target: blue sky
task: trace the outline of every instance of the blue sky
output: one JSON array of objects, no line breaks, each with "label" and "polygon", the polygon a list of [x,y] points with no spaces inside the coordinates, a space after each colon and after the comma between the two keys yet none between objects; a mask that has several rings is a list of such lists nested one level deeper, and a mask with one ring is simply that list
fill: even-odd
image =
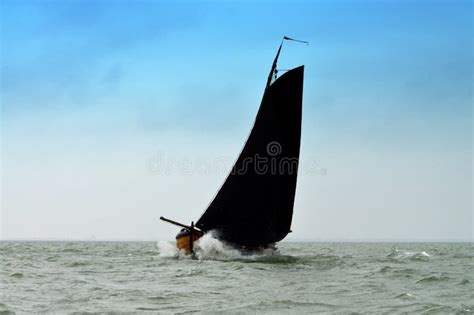
[{"label": "blue sky", "polygon": [[224,179],[225,172],[207,174],[159,174],[149,170],[150,161],[160,154],[171,160],[235,159],[250,129],[260,101],[271,62],[283,35],[310,41],[310,46],[286,42],[278,65],[283,69],[305,64],[304,109],[302,144],[302,160],[315,160],[324,174],[300,174],[292,236],[296,239],[472,239],[472,1],[275,1],[196,2],[176,1],[5,1],[1,1],[2,207],[2,238],[69,238],[152,239],[172,237],[174,230],[155,221],[160,214],[185,221],[196,220]]}]

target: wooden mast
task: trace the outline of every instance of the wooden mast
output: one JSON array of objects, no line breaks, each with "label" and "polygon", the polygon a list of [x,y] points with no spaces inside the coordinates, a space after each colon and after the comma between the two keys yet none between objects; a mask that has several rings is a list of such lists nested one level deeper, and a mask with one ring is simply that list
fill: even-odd
[{"label": "wooden mast", "polygon": [[194,223],[193,221],[191,222],[190,237],[189,235],[190,239],[189,241],[190,249],[190,253],[193,254],[194,254],[193,246],[194,240]]}]

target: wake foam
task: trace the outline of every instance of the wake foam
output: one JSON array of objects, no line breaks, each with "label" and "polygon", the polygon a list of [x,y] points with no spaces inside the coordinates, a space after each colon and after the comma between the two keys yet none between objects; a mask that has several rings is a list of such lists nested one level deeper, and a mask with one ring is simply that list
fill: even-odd
[{"label": "wake foam", "polygon": [[201,260],[231,260],[240,259],[243,257],[242,253],[238,250],[227,245],[215,237],[214,233],[210,232],[201,237],[194,245],[194,249],[196,257]]},{"label": "wake foam", "polygon": [[[194,258],[201,260],[218,260],[222,261],[241,260],[255,260],[262,257],[279,256],[278,250],[274,249],[265,249],[261,251],[253,253],[245,253],[221,241],[215,237],[215,233],[211,231],[205,234],[195,242],[193,247],[194,251]],[[184,250],[179,251],[174,242],[160,241],[158,244],[159,256],[163,258],[171,258],[186,259],[193,258],[192,254],[187,256]]]},{"label": "wake foam", "polygon": [[186,255],[184,250],[179,251],[174,242],[163,241],[159,241],[157,245],[158,245],[159,257],[164,258],[186,258]]}]

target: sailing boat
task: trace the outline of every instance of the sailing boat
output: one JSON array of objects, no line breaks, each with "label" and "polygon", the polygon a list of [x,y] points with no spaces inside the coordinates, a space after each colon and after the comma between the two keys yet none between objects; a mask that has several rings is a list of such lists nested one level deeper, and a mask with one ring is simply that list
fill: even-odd
[{"label": "sailing boat", "polygon": [[159,219],[183,227],[176,237],[178,249],[193,253],[193,243],[203,235],[212,231],[218,238],[226,243],[245,250],[257,250],[271,247],[291,232],[291,225],[295,195],[300,147],[304,66],[286,70],[284,74],[278,77],[277,63],[284,40],[298,41],[285,36],[279,47],[268,77],[262,101],[253,127],[245,145],[230,173],[213,200],[197,222],[189,226],[161,217]]}]

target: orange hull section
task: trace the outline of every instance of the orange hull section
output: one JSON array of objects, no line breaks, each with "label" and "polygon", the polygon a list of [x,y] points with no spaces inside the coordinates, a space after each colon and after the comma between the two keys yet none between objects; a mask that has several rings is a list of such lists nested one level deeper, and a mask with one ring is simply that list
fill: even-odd
[{"label": "orange hull section", "polygon": [[[177,247],[180,251],[183,250],[187,253],[185,254],[190,254],[191,252],[191,236],[189,233],[188,235],[184,235],[176,239],[176,243]],[[201,236],[196,233],[193,236],[193,243],[198,240]]]}]

